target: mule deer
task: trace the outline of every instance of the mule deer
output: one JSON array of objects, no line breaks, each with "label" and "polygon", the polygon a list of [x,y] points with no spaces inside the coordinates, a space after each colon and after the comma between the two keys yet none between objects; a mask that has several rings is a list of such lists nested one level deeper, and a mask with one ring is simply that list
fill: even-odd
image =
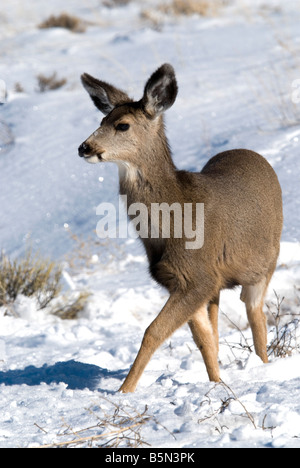
[{"label": "mule deer", "polygon": [[[169,299],[157,317],[146,330],[138,354],[128,375],[120,389],[123,392],[133,392],[149,360],[158,347],[182,325],[188,323],[194,339],[202,354],[210,381],[220,381],[218,361],[218,309],[220,290],[242,285],[241,300],[245,302],[248,319],[252,330],[255,350],[263,362],[268,362],[266,321],[263,311],[264,297],[278,258],[282,225],[282,210],[281,189],[275,172],[266,160],[255,152],[243,149],[226,151],[211,158],[199,174],[177,170],[173,162],[164,129],[163,114],[175,101],[178,89],[174,71],[171,65],[165,63],[150,77],[145,86],[143,97],[138,101],[131,100],[126,93],[105,82],[98,80],[87,74],[81,75],[82,83],[96,106],[105,115],[100,126],[79,148],[79,155],[91,163],[111,161],[119,165],[119,193],[128,196],[128,204],[139,202],[149,207],[153,203],[192,203],[194,210],[196,203],[204,203],[205,211],[204,225],[205,239],[202,249],[185,249],[185,238],[162,238],[143,238],[152,277],[170,292]],[[161,234],[161,224],[157,228]]]}]

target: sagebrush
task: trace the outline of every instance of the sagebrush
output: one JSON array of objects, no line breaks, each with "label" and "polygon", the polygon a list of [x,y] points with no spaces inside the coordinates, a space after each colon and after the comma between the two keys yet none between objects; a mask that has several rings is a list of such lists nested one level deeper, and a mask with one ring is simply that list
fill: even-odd
[{"label": "sagebrush", "polygon": [[46,76],[42,74],[37,75],[38,87],[39,92],[46,92],[46,91],[59,89],[67,83],[67,80],[64,78],[57,78],[57,74],[55,71],[52,75]]},{"label": "sagebrush", "polygon": [[85,28],[84,23],[81,19],[73,15],[66,13],[61,13],[59,16],[52,15],[47,19],[40,24],[39,27],[40,29],[57,28],[63,28],[73,32],[80,33],[85,32]]},{"label": "sagebrush", "polygon": [[33,255],[31,251],[28,251],[23,258],[12,260],[7,256],[2,254],[0,258],[0,307],[7,306],[7,313],[12,313],[13,309],[12,305],[20,294],[28,297],[32,297],[36,299],[38,309],[43,309],[48,308],[48,312],[64,320],[76,319],[85,308],[91,295],[88,291],[72,291],[67,293],[61,294],[62,286],[61,282],[63,274],[62,267],[55,262],[44,258],[38,254]]},{"label": "sagebrush", "polygon": [[0,306],[6,305],[15,301],[19,294],[29,297],[36,296],[40,309],[44,308],[58,295],[61,290],[60,284],[62,272],[61,267],[54,262],[44,258],[37,254],[33,255],[30,249],[23,257],[19,259],[12,260],[2,252],[0,259]]}]

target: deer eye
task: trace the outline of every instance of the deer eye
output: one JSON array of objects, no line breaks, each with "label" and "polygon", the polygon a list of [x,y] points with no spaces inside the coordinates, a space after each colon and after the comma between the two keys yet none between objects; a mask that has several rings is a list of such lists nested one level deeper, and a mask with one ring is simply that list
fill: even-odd
[{"label": "deer eye", "polygon": [[130,125],[126,123],[120,123],[116,126],[116,130],[119,131],[125,132],[126,131],[129,129]]}]

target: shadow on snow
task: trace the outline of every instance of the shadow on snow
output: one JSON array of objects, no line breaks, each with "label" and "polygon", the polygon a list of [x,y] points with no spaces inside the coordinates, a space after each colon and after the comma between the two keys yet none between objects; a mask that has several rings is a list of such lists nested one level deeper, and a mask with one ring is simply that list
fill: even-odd
[{"label": "shadow on snow", "polygon": [[58,383],[62,382],[66,384],[68,389],[78,390],[88,389],[93,391],[99,389],[100,380],[112,378],[122,380],[126,377],[127,371],[125,370],[112,371],[93,365],[70,360],[66,362],[58,362],[53,365],[46,364],[39,368],[33,366],[29,366],[21,370],[16,370],[0,371],[0,383],[8,386],[25,384],[31,386],[36,386],[41,384],[42,382],[47,384]]}]

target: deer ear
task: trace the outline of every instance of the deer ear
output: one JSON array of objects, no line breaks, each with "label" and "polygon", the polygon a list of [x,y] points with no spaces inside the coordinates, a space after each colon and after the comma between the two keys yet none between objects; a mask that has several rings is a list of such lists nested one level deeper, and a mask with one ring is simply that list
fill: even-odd
[{"label": "deer ear", "polygon": [[145,111],[153,117],[158,116],[172,106],[175,102],[178,90],[175,74],[173,67],[168,64],[164,64],[155,72],[151,76],[145,86],[142,102]]},{"label": "deer ear", "polygon": [[117,105],[127,103],[132,101],[125,92],[124,92],[105,82],[99,80],[86,73],[81,76],[81,80],[84,87],[89,94],[96,107],[105,115],[109,114],[114,108]]}]

